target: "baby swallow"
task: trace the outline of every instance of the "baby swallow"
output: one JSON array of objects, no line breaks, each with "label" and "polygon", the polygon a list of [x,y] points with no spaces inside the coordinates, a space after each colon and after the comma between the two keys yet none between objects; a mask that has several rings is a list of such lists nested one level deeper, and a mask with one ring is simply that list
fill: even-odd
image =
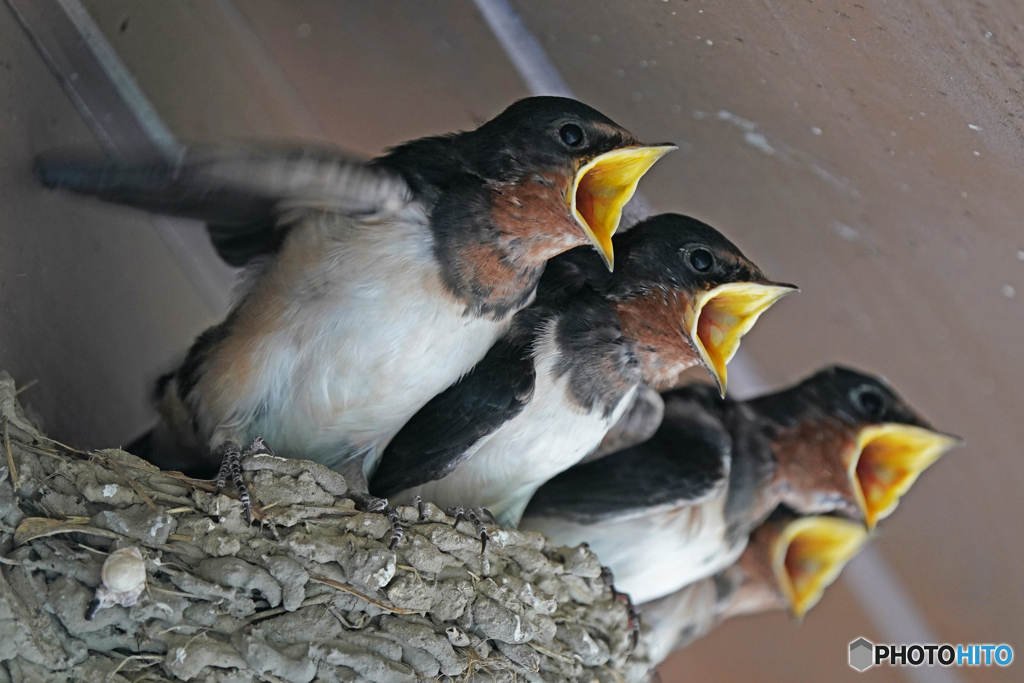
[{"label": "baby swallow", "polygon": [[920,473],[960,440],[934,431],[882,380],[853,370],[833,366],[784,391],[743,402],[722,398],[708,386],[693,385],[663,394],[666,412],[661,427],[649,441],[563,472],[538,491],[524,517],[522,527],[542,532],[556,542],[570,547],[586,541],[613,572],[618,586],[638,604],[662,597],[732,565],[744,549],[749,534],[781,503],[803,515],[835,512],[864,523],[869,529],[892,510]]},{"label": "baby swallow", "polygon": [[638,606],[651,663],[660,663],[673,651],[682,648],[701,637],[725,620],[737,616],[786,609],[797,619],[801,619],[820,599],[829,585],[836,580],[844,566],[857,554],[867,539],[867,533],[862,524],[841,518],[825,516],[797,516],[780,511],[753,532],[745,549],[736,563],[718,574],[690,584],[670,595]]},{"label": "baby swallow", "polygon": [[612,236],[640,178],[672,145],[643,146],[634,135],[587,105],[565,98],[539,97],[519,101],[474,131],[410,141],[365,164],[330,149],[191,149],[180,160],[133,162],[60,158],[40,159],[36,170],[44,184],[150,210],[205,221],[215,246],[226,262],[249,268],[249,278],[226,320],[200,335],[182,365],[159,383],[158,400],[162,421],[149,440],[157,463],[179,467],[186,453],[235,461],[245,444],[269,443],[278,455],[311,459],[343,472],[357,489],[373,469],[384,445],[425,403],[473,368],[508,328],[515,313],[530,304],[548,258],[580,245],[593,244],[610,270],[613,264]]},{"label": "baby swallow", "polygon": [[665,215],[650,218],[614,240],[619,262],[614,273],[608,273],[590,251],[577,249],[552,260],[541,283],[536,303],[516,317],[510,330],[466,377],[428,403],[387,446],[370,487],[372,494],[406,502],[418,495],[443,507],[486,507],[502,525],[516,525],[529,498],[544,481],[574,464],[595,449],[632,400],[641,381],[659,389],[675,386],[682,371],[703,363],[724,388],[726,367],[742,336],[770,305],[796,288],[770,282],[732,243],[711,227],[685,216]]}]

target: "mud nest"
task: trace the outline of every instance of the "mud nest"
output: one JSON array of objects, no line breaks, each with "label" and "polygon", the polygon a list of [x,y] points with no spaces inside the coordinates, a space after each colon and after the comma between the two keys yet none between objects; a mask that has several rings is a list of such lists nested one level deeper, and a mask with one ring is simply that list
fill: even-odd
[{"label": "mud nest", "polygon": [[356,511],[342,476],[315,463],[263,455],[244,461],[245,479],[260,506],[256,521],[247,525],[241,503],[227,495],[215,495],[212,484],[161,470],[119,449],[83,453],[41,435],[18,407],[13,379],[0,371],[3,447],[0,457],[0,683],[30,681],[321,681],[409,683],[418,679],[469,681],[592,681],[624,683],[643,679],[649,670],[642,643],[634,649],[627,610],[602,581],[600,560],[586,548],[555,547],[539,534],[493,527],[485,552],[470,523],[459,523],[432,505],[398,508],[406,535],[394,550],[388,550],[389,522],[381,515]]}]

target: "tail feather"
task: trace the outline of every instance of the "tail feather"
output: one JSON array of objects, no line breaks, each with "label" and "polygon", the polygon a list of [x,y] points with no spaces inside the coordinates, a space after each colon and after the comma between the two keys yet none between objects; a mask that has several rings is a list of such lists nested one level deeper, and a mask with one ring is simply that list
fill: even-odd
[{"label": "tail feather", "polygon": [[36,158],[34,171],[41,184],[50,188],[59,188],[113,202],[165,214],[194,219],[225,226],[243,226],[255,223],[266,223],[273,215],[278,198],[251,189],[230,184],[211,177],[199,169],[179,166],[163,161],[134,163],[113,159],[77,158],[66,155],[47,155]]},{"label": "tail feather", "polygon": [[159,158],[124,160],[57,151],[36,158],[34,170],[40,184],[158,213],[205,221],[217,252],[231,265],[243,265],[256,256],[276,252],[287,229],[278,225],[278,216],[289,209],[304,208],[336,211],[353,215],[374,213],[398,209],[409,200],[409,190],[403,180],[389,170],[361,162],[332,149],[311,147],[279,148],[271,146],[250,146],[230,148],[192,148],[175,162]]}]

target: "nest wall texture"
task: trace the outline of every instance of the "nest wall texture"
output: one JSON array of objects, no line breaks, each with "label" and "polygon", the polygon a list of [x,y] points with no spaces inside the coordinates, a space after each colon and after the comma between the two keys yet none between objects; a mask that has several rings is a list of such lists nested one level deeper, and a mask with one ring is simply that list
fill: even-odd
[{"label": "nest wall texture", "polygon": [[245,461],[245,479],[260,506],[255,523],[247,525],[241,503],[227,495],[215,495],[210,484],[163,471],[121,450],[82,453],[41,436],[20,410],[11,376],[0,372],[3,448],[0,460],[0,681],[247,681],[411,683],[420,679],[474,681],[593,681],[621,683],[643,680],[650,669],[642,642],[635,648],[627,610],[604,583],[598,558],[585,547],[556,548],[539,534],[493,528],[485,552],[468,521],[459,524],[432,505],[398,508],[406,535],[394,550],[388,550],[389,523],[383,515],[356,511],[342,476],[315,463],[261,455]]}]

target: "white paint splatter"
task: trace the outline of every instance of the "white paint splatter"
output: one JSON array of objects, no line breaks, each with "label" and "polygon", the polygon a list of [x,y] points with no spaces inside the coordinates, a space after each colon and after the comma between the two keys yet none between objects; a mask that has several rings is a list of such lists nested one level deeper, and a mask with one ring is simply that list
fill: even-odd
[{"label": "white paint splatter", "polygon": [[832,226],[833,231],[840,237],[846,240],[855,242],[860,240],[860,234],[858,230],[850,226],[837,221],[833,221]]},{"label": "white paint splatter", "polygon": [[[859,192],[851,186],[850,181],[846,178],[838,178],[821,167],[808,155],[783,143],[770,140],[766,134],[757,131],[758,126],[755,122],[722,109],[717,112],[716,116],[718,120],[729,123],[743,131],[745,143],[766,154],[779,158],[785,163],[791,165],[802,165],[808,168],[819,178],[830,184],[836,189],[854,198],[860,198]],[[699,110],[694,112],[694,118],[702,119],[706,117],[705,113]]]},{"label": "white paint splatter", "polygon": [[836,189],[855,198],[860,198],[859,192],[851,184],[848,178],[838,178],[816,164],[812,163],[809,166],[812,172],[820,179],[831,185]]},{"label": "white paint splatter", "polygon": [[775,155],[775,150],[768,142],[766,137],[762,134],[748,131],[744,135],[744,141],[749,145],[769,155]]},{"label": "white paint splatter", "polygon": [[115,484],[108,484],[103,487],[102,493],[103,497],[110,498],[117,494],[118,490],[118,486]]},{"label": "white paint splatter", "polygon": [[757,125],[755,122],[737,116],[726,110],[718,110],[717,115],[718,119],[724,121],[729,122],[746,131],[752,131],[756,129]]}]

